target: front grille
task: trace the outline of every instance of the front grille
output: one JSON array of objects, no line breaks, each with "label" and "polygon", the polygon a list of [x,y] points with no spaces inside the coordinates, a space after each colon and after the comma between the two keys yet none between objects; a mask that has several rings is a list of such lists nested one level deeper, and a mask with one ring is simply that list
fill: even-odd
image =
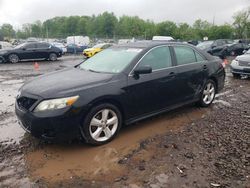
[{"label": "front grille", "polygon": [[32,98],[24,97],[19,97],[21,98],[17,99],[17,103],[19,107],[25,109],[25,110],[29,110],[32,106],[37,100]]},{"label": "front grille", "polygon": [[239,65],[242,66],[250,67],[250,62],[244,61],[239,61]]}]

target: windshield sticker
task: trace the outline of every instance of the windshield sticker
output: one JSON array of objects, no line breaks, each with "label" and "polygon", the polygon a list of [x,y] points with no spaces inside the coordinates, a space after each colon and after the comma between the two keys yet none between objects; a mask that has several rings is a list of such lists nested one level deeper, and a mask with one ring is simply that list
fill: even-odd
[{"label": "windshield sticker", "polygon": [[142,49],[134,48],[130,48],[125,51],[130,52],[137,52],[138,53],[142,51]]}]

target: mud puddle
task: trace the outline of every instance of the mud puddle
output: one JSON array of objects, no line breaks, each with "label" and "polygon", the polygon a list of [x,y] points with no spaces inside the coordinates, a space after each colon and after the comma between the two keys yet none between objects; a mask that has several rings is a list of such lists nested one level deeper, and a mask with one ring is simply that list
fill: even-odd
[{"label": "mud puddle", "polygon": [[[110,143],[103,146],[93,147],[84,144],[66,145],[47,145],[43,148],[27,154],[26,157],[26,162],[29,168],[31,179],[35,180],[38,179],[42,179],[51,184],[65,180],[69,180],[75,177],[80,177],[86,180],[96,181],[113,182],[118,177],[120,177],[127,173],[129,169],[125,166],[118,165],[118,161],[120,160],[129,153],[137,149],[140,145],[141,141],[157,135],[161,135],[167,132],[180,130],[184,125],[202,117],[210,111],[209,109],[202,109],[188,106],[169,113],[123,128],[117,137]],[[153,155],[153,149],[151,154],[149,150],[148,155]]]},{"label": "mud puddle", "polygon": [[15,103],[15,98],[17,94],[18,90],[22,85],[24,81],[22,79],[12,80],[8,80],[11,78],[7,77],[3,77],[2,75],[2,79],[0,82],[0,97],[1,95],[0,102],[0,132],[5,134],[0,134],[0,142],[11,143],[16,142],[14,143],[19,143],[19,142],[24,134],[24,132],[22,128],[18,125],[17,119],[14,113]]}]

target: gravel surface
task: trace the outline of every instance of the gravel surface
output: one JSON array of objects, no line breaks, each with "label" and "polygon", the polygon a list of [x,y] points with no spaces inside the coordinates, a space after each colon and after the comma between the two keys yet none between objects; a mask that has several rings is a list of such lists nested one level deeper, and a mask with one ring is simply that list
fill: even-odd
[{"label": "gravel surface", "polygon": [[[117,166],[116,172],[118,174],[107,171],[105,175],[112,177],[107,180],[98,180],[95,176],[90,180],[85,178],[84,174],[79,176],[73,173],[69,180],[62,179],[52,184],[46,181],[43,177],[32,178],[26,159],[28,153],[42,150],[45,157],[56,158],[58,154],[61,161],[65,154],[56,153],[59,148],[69,148],[71,144],[57,146],[56,144],[51,148],[55,148],[55,154],[47,147],[51,144],[35,139],[24,133],[18,124],[14,112],[14,97],[17,89],[23,82],[31,77],[39,75],[49,71],[57,70],[77,64],[81,58],[73,57],[65,57],[65,59],[49,65],[45,62],[40,62],[40,71],[33,71],[33,62],[13,65],[10,69],[10,65],[0,65],[0,84],[1,86],[0,93],[5,98],[0,100],[0,127],[1,131],[0,142],[0,187],[128,187],[132,188],[145,187],[153,188],[164,187],[182,188],[191,187],[211,187],[250,188],[250,147],[250,78],[238,79],[234,79],[228,72],[225,88],[216,98],[213,105],[207,109],[206,114],[200,109],[194,110],[193,107],[187,107],[181,110],[180,114],[187,115],[188,123],[182,119],[178,120],[178,128],[172,128],[160,134],[151,134],[145,139],[139,141],[131,142],[136,146],[122,146],[119,151],[123,151],[124,155],[119,154],[112,148],[105,146],[100,148],[100,154],[102,150],[107,152],[103,163],[107,162],[110,156],[115,158],[109,166]],[[148,123],[156,124],[164,120],[156,117]],[[85,149],[96,154],[88,157],[91,159],[96,157],[97,149],[93,151],[84,145]],[[202,112],[204,114],[200,117],[193,120],[193,117]],[[198,114],[192,116],[193,112],[189,114],[184,113],[192,110]],[[178,119],[178,109],[172,119]],[[74,149],[79,151],[73,152],[82,152],[82,149]],[[166,120],[166,124],[170,121]],[[72,147],[76,147],[74,143]]]}]

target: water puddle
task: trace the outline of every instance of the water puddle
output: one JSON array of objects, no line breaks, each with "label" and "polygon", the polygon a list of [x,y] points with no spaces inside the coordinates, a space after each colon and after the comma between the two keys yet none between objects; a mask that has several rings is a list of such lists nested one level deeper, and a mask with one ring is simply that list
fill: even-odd
[{"label": "water puddle", "polygon": [[194,120],[201,118],[205,113],[209,112],[209,109],[192,107],[185,107],[169,113],[123,128],[116,138],[110,143],[103,146],[96,147],[92,147],[84,144],[80,145],[48,145],[43,148],[27,154],[26,159],[32,179],[35,179],[41,177],[46,181],[51,183],[59,181],[71,179],[72,177],[77,176],[81,177],[86,180],[91,180],[114,181],[114,179],[122,175],[129,170],[124,166],[120,166],[117,161],[133,150],[139,147],[141,141],[154,136],[163,134],[170,131],[175,131]]}]

